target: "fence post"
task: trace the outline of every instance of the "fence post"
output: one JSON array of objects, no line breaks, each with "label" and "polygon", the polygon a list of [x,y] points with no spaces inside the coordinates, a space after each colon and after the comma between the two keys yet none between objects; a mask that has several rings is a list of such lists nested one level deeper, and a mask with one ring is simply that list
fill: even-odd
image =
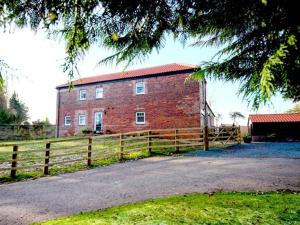
[{"label": "fence post", "polygon": [[206,126],[208,125],[204,126],[204,150],[208,150],[209,148],[209,142],[208,138],[209,134],[208,126]]},{"label": "fence post", "polygon": [[87,165],[90,167],[92,164],[91,160],[92,162],[92,139],[90,136],[88,139],[88,145],[87,160]]},{"label": "fence post", "polygon": [[241,129],[240,125],[237,129],[239,130],[237,130],[238,144],[241,144],[242,139],[241,134]]},{"label": "fence post", "polygon": [[151,155],[152,152],[152,142],[151,131],[148,131],[148,150]]},{"label": "fence post", "polygon": [[175,152],[178,153],[179,153],[179,148],[177,139],[178,131],[179,130],[175,129],[175,139],[174,137],[175,141]]},{"label": "fence post", "polygon": [[122,161],[123,159],[123,147],[124,149],[123,144],[123,135],[124,134],[120,133],[120,147],[119,160]]},{"label": "fence post", "polygon": [[12,159],[11,168],[11,172],[10,176],[13,178],[15,178],[16,177],[17,167],[18,150],[18,147],[19,146],[15,145],[13,147]]},{"label": "fence post", "polygon": [[49,166],[50,150],[50,143],[46,143],[45,155],[44,166],[44,175],[48,175],[49,173]]},{"label": "fence post", "polygon": [[199,144],[201,144],[201,141],[203,145],[204,143],[204,138],[203,131],[200,126],[199,133]]}]

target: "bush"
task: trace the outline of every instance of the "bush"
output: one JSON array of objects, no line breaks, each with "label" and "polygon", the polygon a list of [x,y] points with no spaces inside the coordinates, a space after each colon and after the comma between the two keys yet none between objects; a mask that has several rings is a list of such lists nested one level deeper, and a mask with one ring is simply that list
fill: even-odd
[{"label": "bush", "polygon": [[92,130],[88,128],[85,128],[81,130],[82,134],[87,135],[91,134],[94,132]]},{"label": "bush", "polygon": [[248,134],[244,136],[243,139],[244,143],[251,143],[252,139],[251,135]]}]

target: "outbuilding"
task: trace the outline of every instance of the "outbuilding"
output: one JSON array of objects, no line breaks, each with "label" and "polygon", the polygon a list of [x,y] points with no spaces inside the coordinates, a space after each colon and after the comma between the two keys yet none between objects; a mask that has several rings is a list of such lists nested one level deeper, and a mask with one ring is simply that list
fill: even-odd
[{"label": "outbuilding", "polygon": [[261,114],[249,115],[248,124],[249,133],[250,133],[252,137],[252,141],[295,141],[300,140],[300,113],[288,113],[286,114]]}]

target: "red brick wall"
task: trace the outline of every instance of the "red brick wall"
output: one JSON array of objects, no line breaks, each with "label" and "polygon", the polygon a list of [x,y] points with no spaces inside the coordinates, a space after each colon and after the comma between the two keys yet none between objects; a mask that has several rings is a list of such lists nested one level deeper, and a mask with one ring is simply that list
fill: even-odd
[{"label": "red brick wall", "polygon": [[[93,129],[94,117],[94,113],[98,111],[103,111],[103,125],[104,131],[118,132],[122,132],[151,129],[175,128],[196,127],[200,126],[199,83],[194,81],[185,83],[186,74],[174,74],[176,75],[161,76],[139,79],[114,82],[76,87],[70,92],[66,89],[59,89],[59,108],[58,112],[59,136],[73,135],[80,132],[84,128],[88,128]],[[143,95],[135,95],[135,83],[138,81],[144,81],[146,85],[146,93]],[[146,124],[141,125],[137,125],[135,121],[135,112],[140,111],[145,112]],[[85,112],[87,120],[87,126],[82,126],[78,125],[78,115]],[[104,87],[104,97],[101,99],[95,99],[95,91],[96,87]],[[87,100],[83,101],[79,100],[79,90],[84,89],[88,91]],[[70,115],[72,120],[71,126],[64,126],[64,119],[65,115]]]}]

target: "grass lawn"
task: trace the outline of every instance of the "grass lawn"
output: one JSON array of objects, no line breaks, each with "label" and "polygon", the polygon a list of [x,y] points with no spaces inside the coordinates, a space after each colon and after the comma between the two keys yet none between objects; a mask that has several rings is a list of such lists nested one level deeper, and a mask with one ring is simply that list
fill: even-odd
[{"label": "grass lawn", "polygon": [[[68,172],[72,172],[85,169],[108,165],[119,162],[119,150],[120,150],[118,137],[114,139],[110,138],[104,140],[95,138],[93,141],[92,150],[92,167],[87,167],[87,148],[88,140],[74,140],[70,139],[69,141],[51,143],[50,163],[59,163],[63,161],[82,159],[81,161],[64,164],[53,165],[49,167],[50,176]],[[17,173],[17,177],[13,179],[9,176],[11,170],[0,171],[0,184],[3,183],[13,182],[25,179],[43,177],[44,153],[46,142],[56,141],[60,139],[48,139],[46,140],[35,140],[4,142],[0,142],[3,145],[16,144],[19,146],[18,153],[18,167],[23,167],[35,165],[35,168],[26,169],[18,169]],[[175,151],[174,147],[164,148],[155,148],[150,155],[148,151],[148,145],[143,138],[138,140],[128,141],[125,144],[129,146],[124,148],[124,156],[123,160],[129,160],[148,157],[155,155],[170,155]],[[10,168],[12,155],[12,146],[0,146],[0,168]],[[161,143],[158,141],[153,146],[157,145],[169,144],[165,141]],[[187,148],[183,151],[189,151],[196,148]],[[135,152],[130,150],[135,149]]]},{"label": "grass lawn", "polygon": [[283,224],[300,224],[300,195],[291,193],[267,193],[263,194],[247,193],[217,193],[211,196],[207,194],[196,194],[182,195],[120,206],[92,212],[88,212],[64,218],[60,218],[39,223],[45,225],[64,225],[68,224],[77,225],[83,225],[87,224],[91,225],[108,224],[272,224],[276,225]]}]

